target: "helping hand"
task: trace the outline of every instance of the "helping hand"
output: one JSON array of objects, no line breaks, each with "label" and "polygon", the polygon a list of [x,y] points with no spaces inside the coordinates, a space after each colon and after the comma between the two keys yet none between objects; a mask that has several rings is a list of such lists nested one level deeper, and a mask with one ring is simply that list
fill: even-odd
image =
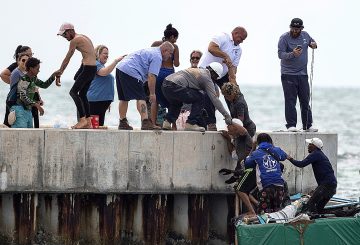
[{"label": "helping hand", "polygon": [[231,125],[232,123],[232,118],[229,114],[228,116],[226,116],[224,120],[226,121],[224,122],[228,125]]},{"label": "helping hand", "polygon": [[316,42],[311,42],[309,46],[313,49],[316,49],[317,47],[317,46]]}]

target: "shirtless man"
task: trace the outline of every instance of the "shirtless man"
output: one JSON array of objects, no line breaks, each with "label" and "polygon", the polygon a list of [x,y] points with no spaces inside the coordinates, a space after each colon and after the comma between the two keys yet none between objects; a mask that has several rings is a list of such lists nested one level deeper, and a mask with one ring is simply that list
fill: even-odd
[{"label": "shirtless man", "polygon": [[[96,74],[96,57],[93,44],[91,40],[86,36],[81,34],[77,34],[74,29],[73,25],[69,23],[65,23],[61,26],[57,35],[59,35],[70,41],[69,49],[62,63],[60,68],[57,72],[61,75],[64,71],[69,63],[70,60],[76,49],[81,52],[83,58],[81,66],[77,72],[74,77],[75,82],[69,93],[74,101],[79,114],[79,121],[76,125],[72,126],[73,129],[77,129],[92,128],[91,124],[91,120],[89,107],[89,103],[87,99],[87,92],[90,86],[91,82]],[[57,80],[57,85],[60,85],[58,78]]]}]

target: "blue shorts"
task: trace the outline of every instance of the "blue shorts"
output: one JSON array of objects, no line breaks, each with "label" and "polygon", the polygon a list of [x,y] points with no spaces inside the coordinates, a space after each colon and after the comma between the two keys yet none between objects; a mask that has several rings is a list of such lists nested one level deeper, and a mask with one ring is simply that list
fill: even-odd
[{"label": "blue shorts", "polygon": [[146,100],[146,97],[144,89],[144,85],[142,81],[135,78],[123,72],[118,69],[116,69],[116,81],[118,97],[119,100],[127,101],[134,100]]},{"label": "blue shorts", "polygon": [[169,103],[163,94],[161,87],[164,80],[167,76],[174,73],[174,69],[172,68],[166,68],[162,67],[157,77],[155,90],[157,102],[161,105],[162,108],[167,108],[169,107]]},{"label": "blue shorts", "polygon": [[14,123],[11,127],[14,128],[33,128],[33,121],[32,112],[33,111],[24,109],[24,107],[20,105],[15,105],[10,108],[10,111],[15,111],[16,117],[16,119]]}]

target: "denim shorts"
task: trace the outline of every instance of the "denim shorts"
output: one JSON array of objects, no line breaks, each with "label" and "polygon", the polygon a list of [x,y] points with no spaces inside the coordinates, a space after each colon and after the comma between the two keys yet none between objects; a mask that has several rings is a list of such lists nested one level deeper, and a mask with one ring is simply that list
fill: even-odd
[{"label": "denim shorts", "polygon": [[16,119],[14,123],[11,127],[14,128],[33,128],[33,119],[31,110],[24,109],[24,107],[20,105],[15,105],[10,108],[10,111],[15,111],[16,117]]}]

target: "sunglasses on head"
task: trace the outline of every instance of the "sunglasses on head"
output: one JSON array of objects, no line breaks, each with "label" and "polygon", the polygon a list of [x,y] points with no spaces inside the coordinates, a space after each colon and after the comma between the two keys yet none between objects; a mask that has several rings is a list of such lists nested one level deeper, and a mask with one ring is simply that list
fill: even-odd
[{"label": "sunglasses on head", "polygon": [[200,60],[200,57],[191,57],[191,60]]}]

